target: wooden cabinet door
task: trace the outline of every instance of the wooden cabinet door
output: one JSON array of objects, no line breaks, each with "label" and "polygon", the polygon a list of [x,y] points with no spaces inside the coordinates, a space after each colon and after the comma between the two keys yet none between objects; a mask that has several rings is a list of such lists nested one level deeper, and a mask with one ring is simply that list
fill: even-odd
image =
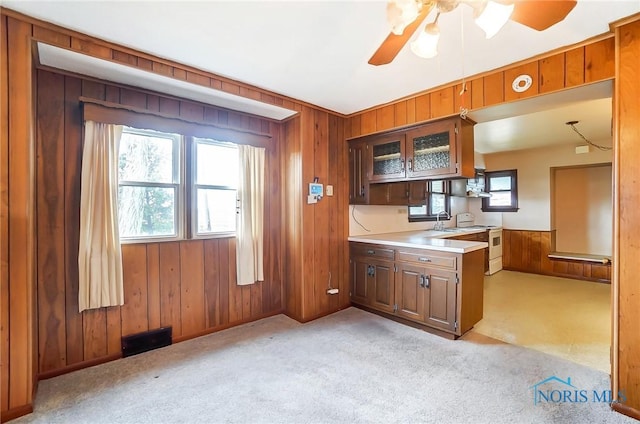
[{"label": "wooden cabinet door", "polygon": [[416,321],[424,322],[425,318],[425,290],[424,286],[425,268],[403,264],[398,266],[398,271],[396,275],[396,292],[397,314],[402,317]]},{"label": "wooden cabinet door", "polygon": [[356,258],[351,260],[351,300],[355,303],[365,305],[369,305],[369,275],[371,272],[371,266],[367,261]]},{"label": "wooden cabinet door", "polygon": [[426,200],[427,185],[427,181],[421,180],[423,181],[411,181],[407,184],[409,184],[409,205],[421,205],[425,204]]},{"label": "wooden cabinet door", "polygon": [[431,326],[451,331],[455,331],[457,326],[456,320],[457,302],[457,274],[454,272],[450,272],[432,269],[428,269],[425,274],[427,278],[425,285],[425,323]]},{"label": "wooden cabinet door", "polygon": [[362,141],[354,142],[349,144],[349,188],[349,204],[368,204],[368,199],[369,185],[367,177],[367,163],[368,159],[366,146],[366,142]]},{"label": "wooden cabinet door", "polygon": [[370,303],[371,307],[387,312],[393,312],[394,310],[395,299],[394,286],[394,265],[392,262],[372,261],[370,265],[373,267],[373,272],[370,276],[371,282],[369,286],[370,290]]},{"label": "wooden cabinet door", "polygon": [[447,120],[422,126],[407,132],[406,137],[406,145],[407,177],[412,178],[438,176],[456,176],[458,167],[457,161],[456,140],[456,120]]},{"label": "wooden cabinet door", "polygon": [[396,133],[377,136],[368,139],[368,159],[367,163],[368,169],[368,177],[370,181],[382,182],[402,179],[406,176],[405,169],[405,133]]}]

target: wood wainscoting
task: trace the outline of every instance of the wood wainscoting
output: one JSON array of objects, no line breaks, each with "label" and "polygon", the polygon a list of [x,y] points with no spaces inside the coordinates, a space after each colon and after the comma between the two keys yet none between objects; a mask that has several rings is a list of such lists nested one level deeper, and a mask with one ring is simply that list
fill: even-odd
[{"label": "wood wainscoting", "polygon": [[551,259],[547,256],[553,251],[554,231],[509,230],[503,229],[503,269],[570,278],[607,283],[611,283],[611,265],[564,259]]},{"label": "wood wainscoting", "polygon": [[[283,276],[280,154],[280,125],[259,118],[130,89],[38,69],[36,82],[37,92],[36,169],[37,249],[38,375],[47,377],[120,356],[120,337],[165,326],[173,326],[173,341],[179,341],[283,311]],[[267,148],[265,223],[265,281],[248,286],[236,286],[235,238],[154,243],[125,244],[122,248],[125,297],[125,306],[95,309],[78,313],[78,275],[77,254],[79,235],[80,176],[82,148],[82,114],[79,100],[80,96],[174,114],[183,118],[207,119],[213,124],[266,132],[272,136],[272,145]]]}]

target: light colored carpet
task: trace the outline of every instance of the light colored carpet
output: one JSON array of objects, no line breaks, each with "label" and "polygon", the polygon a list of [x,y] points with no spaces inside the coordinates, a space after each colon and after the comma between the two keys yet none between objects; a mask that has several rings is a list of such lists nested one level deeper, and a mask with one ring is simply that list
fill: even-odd
[{"label": "light colored carpet", "polygon": [[216,423],[223,422],[254,423],[401,423],[511,423],[518,422],[635,423],[631,419],[612,412],[606,403],[533,403],[532,385],[554,374],[563,379],[570,377],[573,385],[586,390],[610,388],[608,374],[539,352],[487,339],[480,342],[473,339],[450,341],[354,308],[349,309],[303,325],[281,315],[171,346],[40,382],[33,414],[17,419],[14,423]]}]

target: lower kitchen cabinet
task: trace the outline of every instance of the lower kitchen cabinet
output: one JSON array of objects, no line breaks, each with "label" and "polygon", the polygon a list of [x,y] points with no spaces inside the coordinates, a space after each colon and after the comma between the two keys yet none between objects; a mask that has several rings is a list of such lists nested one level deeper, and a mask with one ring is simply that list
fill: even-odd
[{"label": "lower kitchen cabinet", "polygon": [[360,305],[434,329],[457,337],[472,328],[482,317],[484,265],[484,251],[478,250],[463,254],[417,249],[395,248],[384,245],[372,245],[352,241],[351,246],[352,282],[351,299],[354,304]]},{"label": "lower kitchen cabinet", "polygon": [[395,302],[394,293],[394,283],[395,275],[393,262],[362,258],[357,258],[352,261],[352,286],[351,297],[353,302],[372,307],[382,311],[393,312]]},{"label": "lower kitchen cabinet", "polygon": [[396,289],[397,314],[401,317],[427,324],[433,327],[451,331],[455,331],[457,327],[456,317],[457,295],[457,274],[453,272],[420,267],[413,265],[401,264],[397,266]]}]

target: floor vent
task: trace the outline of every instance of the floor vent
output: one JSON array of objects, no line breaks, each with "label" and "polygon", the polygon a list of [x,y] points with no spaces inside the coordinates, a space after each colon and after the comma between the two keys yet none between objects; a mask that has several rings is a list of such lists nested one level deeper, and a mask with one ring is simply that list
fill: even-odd
[{"label": "floor vent", "polygon": [[162,347],[171,345],[172,339],[172,327],[165,327],[154,330],[122,337],[122,356],[127,357]]}]

